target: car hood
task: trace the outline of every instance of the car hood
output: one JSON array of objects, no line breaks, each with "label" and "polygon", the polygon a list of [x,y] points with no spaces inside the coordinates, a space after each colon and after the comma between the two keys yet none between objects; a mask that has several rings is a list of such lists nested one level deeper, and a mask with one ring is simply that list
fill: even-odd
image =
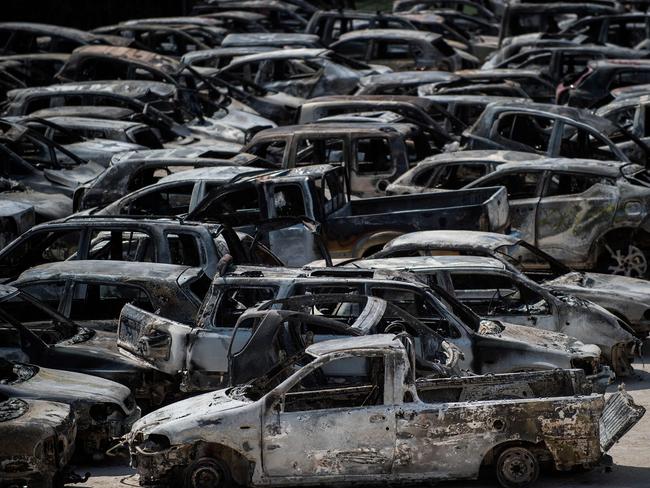
[{"label": "car hood", "polygon": [[227,395],[228,389],[225,389],[188,398],[161,408],[143,417],[132,426],[132,435],[141,434],[145,436],[155,433],[160,433],[172,437],[171,431],[177,432],[181,431],[179,423],[188,426],[204,425],[210,422],[210,418],[217,416],[225,411],[234,409],[249,405],[249,403],[231,398]]},{"label": "car hood", "polygon": [[634,300],[644,300],[644,304],[650,302],[650,282],[640,279],[621,276],[596,273],[588,273],[572,272],[561,276],[553,280],[543,283],[554,290],[579,295],[581,291],[589,291],[592,297],[594,293],[603,293],[604,296],[616,296],[622,298],[628,298]]},{"label": "car hood", "polygon": [[10,392],[10,396],[26,397],[72,404],[77,402],[100,403],[111,403],[119,405],[125,412],[129,412],[133,407],[127,408],[126,401],[130,394],[129,388],[109,380],[85,374],[46,368],[38,368],[37,373],[28,380],[6,385],[0,385],[0,389]]},{"label": "car hood", "polygon": [[513,343],[526,344],[529,348],[538,349],[550,352],[556,352],[565,353],[573,357],[587,357],[599,358],[601,354],[600,348],[593,344],[586,344],[574,338],[564,334],[531,327],[497,321],[483,320],[479,328],[478,334],[485,337],[499,337]]},{"label": "car hood", "polygon": [[43,172],[46,179],[53,183],[54,183],[73,189],[80,185],[87,183],[96,178],[99,174],[103,172],[104,168],[98,164],[91,162],[77,165],[71,168],[53,169],[47,169]]}]

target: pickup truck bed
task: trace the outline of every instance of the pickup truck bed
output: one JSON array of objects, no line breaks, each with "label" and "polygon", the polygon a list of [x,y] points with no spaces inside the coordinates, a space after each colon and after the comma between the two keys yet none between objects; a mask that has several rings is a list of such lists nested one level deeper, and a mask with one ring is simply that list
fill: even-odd
[{"label": "pickup truck bed", "polygon": [[508,223],[508,201],[505,189],[501,187],[490,187],[477,189],[372,198],[351,201],[338,211],[330,215],[327,220],[327,231],[330,236],[348,232],[353,229],[378,230],[388,227],[395,230],[405,231],[447,229],[468,229],[499,232],[504,231]]}]

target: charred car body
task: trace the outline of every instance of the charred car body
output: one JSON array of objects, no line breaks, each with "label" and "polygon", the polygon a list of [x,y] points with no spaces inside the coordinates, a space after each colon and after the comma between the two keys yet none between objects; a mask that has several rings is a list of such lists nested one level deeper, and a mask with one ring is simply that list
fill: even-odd
[{"label": "charred car body", "polygon": [[[594,466],[606,449],[646,412],[622,392],[605,405],[603,397],[583,391],[569,377],[557,378],[565,388],[541,387],[535,380],[535,373],[461,379],[415,381],[406,347],[391,334],[368,337],[327,341],[310,346],[297,361],[303,366],[293,373],[287,367],[272,376],[242,387],[206,394],[163,409],[138,421],[128,439],[132,460],[145,484],[196,479],[220,480],[226,477],[247,486],[312,482],[393,481],[477,478],[481,465],[496,465],[496,474],[503,486],[526,486],[512,481],[534,482],[539,474],[539,458],[547,459],[560,470]],[[360,365],[356,376],[337,369],[346,362]],[[450,443],[463,450],[463,456],[445,456]],[[621,428],[612,428],[610,418],[623,420],[627,414],[630,419]],[[575,422],[561,422],[563,411],[571,411]],[[478,446],[461,441],[467,434],[477,441]],[[516,385],[533,393],[524,400]],[[620,405],[626,406],[619,415],[608,414]],[[575,442],[576,437],[590,436],[586,444]],[[508,441],[516,440],[525,444],[512,448]],[[328,425],[343,434],[332,437]],[[444,445],[428,444],[432,436]],[[496,390],[488,386],[495,380],[500,386]],[[471,397],[474,401],[467,403],[457,400]],[[504,417],[492,418],[496,409]],[[555,376],[576,374],[558,371]],[[505,461],[515,457],[514,467]],[[530,421],[512,423],[512,418]],[[219,429],[210,428],[218,419]],[[535,455],[535,443],[542,451]],[[428,427],[435,417],[436,427]]]},{"label": "charred car body", "polygon": [[483,232],[425,231],[403,235],[386,244],[385,248],[373,256],[377,258],[454,253],[460,255],[471,255],[488,256],[499,260],[506,265],[524,273],[531,279],[541,284],[555,293],[567,293],[597,303],[631,325],[636,335],[642,338],[646,336],[650,330],[650,314],[645,306],[647,302],[646,294],[650,292],[647,281],[635,278],[580,271],[575,271],[529,243],[515,236]]},{"label": "charred car body", "polygon": [[40,400],[63,403],[71,406],[77,421],[77,434],[75,442],[78,454],[101,457],[105,449],[118,438],[130,431],[131,426],[140,416],[140,409],[136,406],[134,397],[127,387],[102,378],[67,371],[65,372],[22,363],[10,362],[0,358],[0,396],[7,396],[13,398]]}]

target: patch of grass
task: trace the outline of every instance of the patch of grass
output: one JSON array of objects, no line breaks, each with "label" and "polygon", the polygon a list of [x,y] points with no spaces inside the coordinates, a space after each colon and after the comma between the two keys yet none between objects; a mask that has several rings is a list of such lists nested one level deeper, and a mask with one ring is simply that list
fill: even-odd
[{"label": "patch of grass", "polygon": [[357,10],[369,11],[374,12],[378,11],[387,12],[392,12],[392,7],[393,3],[392,0],[356,0],[355,2]]}]

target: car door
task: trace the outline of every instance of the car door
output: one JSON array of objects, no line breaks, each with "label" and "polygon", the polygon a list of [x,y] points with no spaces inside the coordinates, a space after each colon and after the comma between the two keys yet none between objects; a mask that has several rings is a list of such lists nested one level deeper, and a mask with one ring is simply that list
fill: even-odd
[{"label": "car door", "polygon": [[534,289],[532,284],[523,282],[503,273],[493,271],[469,270],[449,271],[454,288],[454,293],[458,299],[469,307],[477,314],[484,317],[522,325],[538,327],[549,330],[555,330],[556,321],[553,307],[538,290]]},{"label": "car door", "polygon": [[614,181],[599,175],[553,171],[547,177],[537,211],[535,245],[563,262],[579,264],[587,261],[594,242],[611,227],[620,197],[619,190]]},{"label": "car door", "polygon": [[483,187],[503,186],[507,188],[510,213],[510,220],[512,228],[522,239],[531,242],[535,242],[537,207],[540,199],[539,194],[543,178],[543,171],[516,169],[506,172],[498,172],[481,179],[474,187]]},{"label": "car door", "polygon": [[[349,476],[362,477],[373,477],[389,475],[395,458],[395,407],[384,391],[392,392],[392,379],[385,376],[384,356],[374,357],[345,357],[331,360],[314,370],[295,376],[293,381],[274,402],[268,402],[262,417],[262,453],[263,469],[266,476],[277,479],[299,477],[303,482],[312,479],[322,481],[342,479]],[[358,376],[348,376],[351,363],[362,368]]]}]

